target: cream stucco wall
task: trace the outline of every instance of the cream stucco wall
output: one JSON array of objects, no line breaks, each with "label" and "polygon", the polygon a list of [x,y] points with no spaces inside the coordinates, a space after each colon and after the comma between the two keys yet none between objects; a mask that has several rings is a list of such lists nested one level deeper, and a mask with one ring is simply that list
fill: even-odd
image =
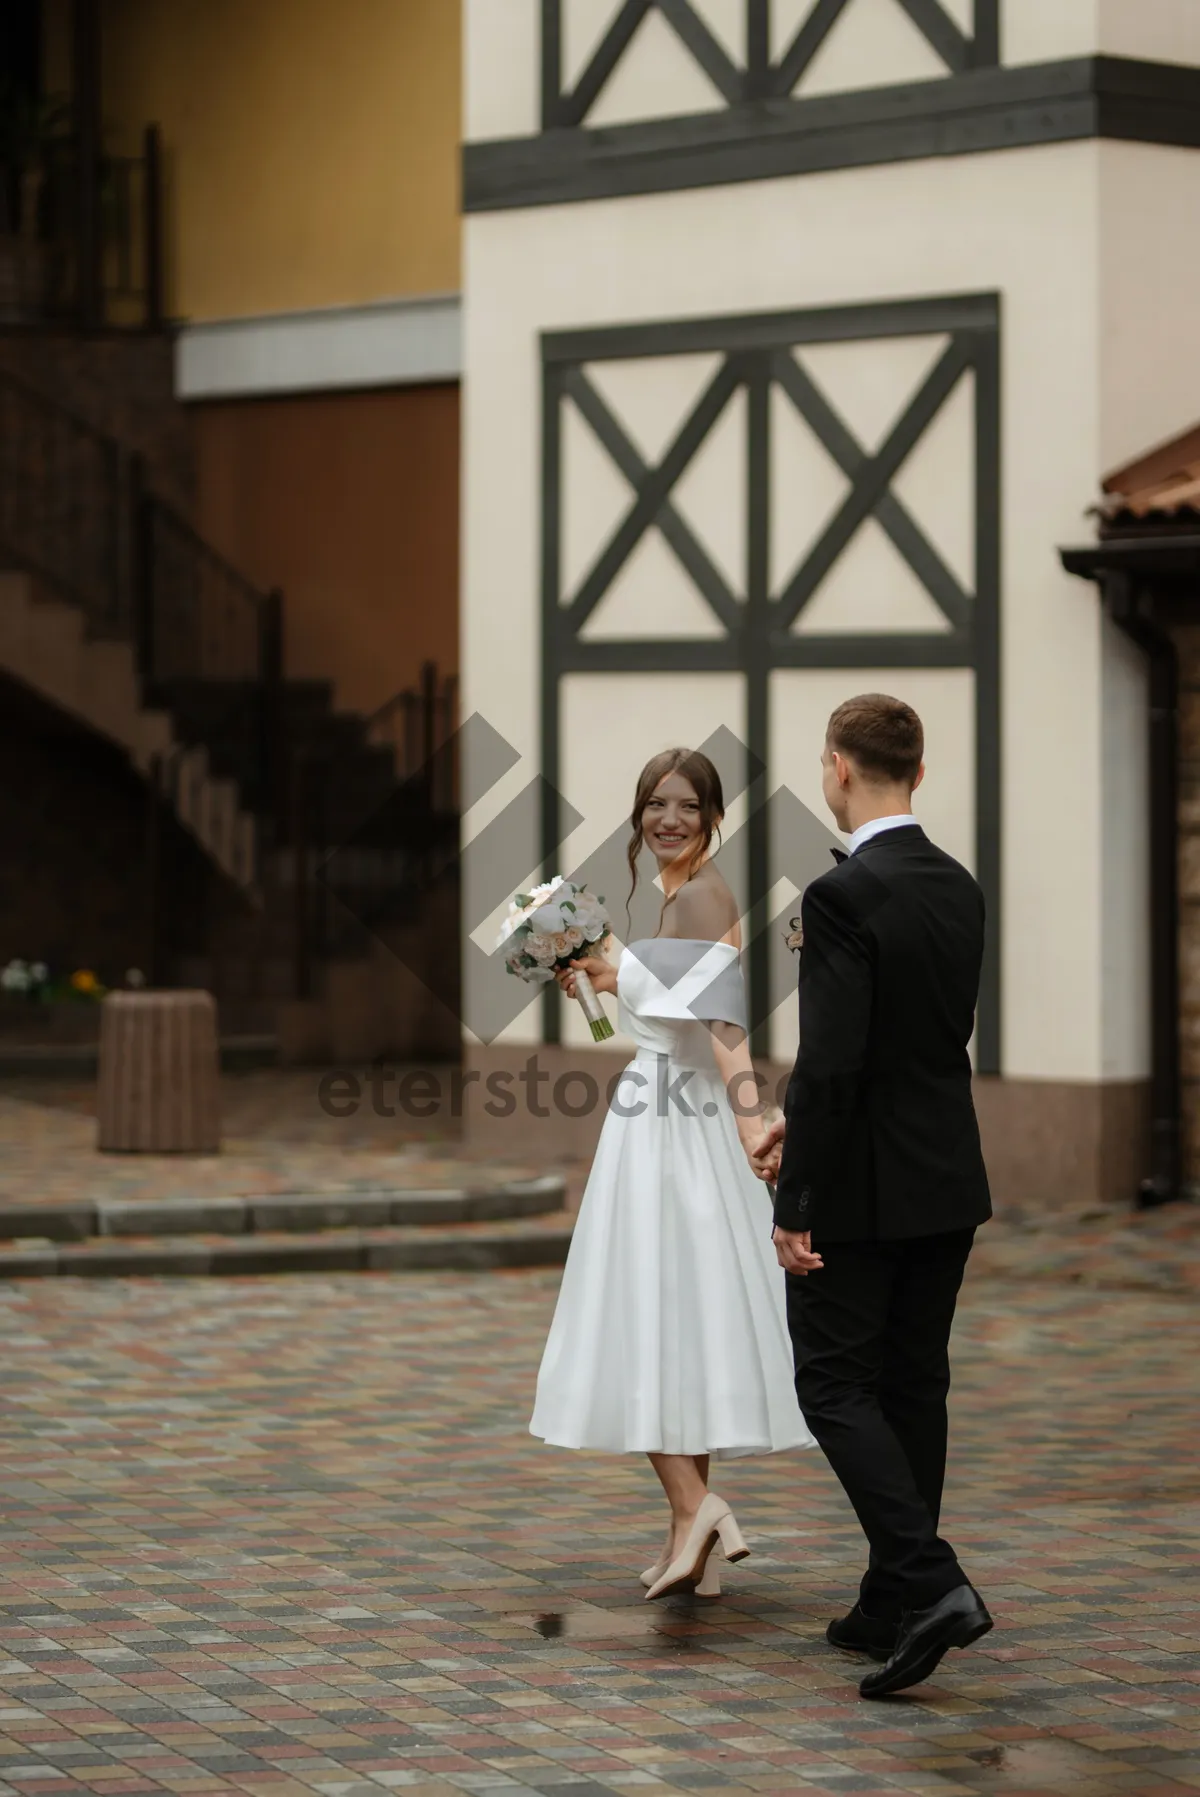
[{"label": "cream stucco wall", "polygon": [[1155,145],[1105,143],[1098,146],[1101,193],[1099,264],[1101,319],[1101,374],[1100,469],[1105,472],[1179,432],[1200,417],[1200,358],[1185,350],[1194,329],[1196,296],[1200,291],[1200,153]]},{"label": "cream stucco wall", "polygon": [[463,90],[464,136],[468,141],[529,135],[540,130],[540,0],[506,0],[502,8],[490,0],[462,0],[463,26]]},{"label": "cream stucco wall", "polygon": [[1191,64],[1200,62],[1200,14],[1192,0],[1001,0],[1001,54],[1005,62],[1021,63],[1100,53]]},{"label": "cream stucco wall", "polygon": [[[466,224],[465,614],[468,692],[536,763],[539,694],[536,662],[540,489],[539,330],[977,291],[998,291],[1003,315],[1003,1070],[1011,1076],[1065,1080],[1141,1077],[1149,1067],[1146,856],[1145,672],[1139,655],[1102,620],[1093,587],[1062,574],[1056,550],[1093,534],[1085,509],[1101,472],[1200,417],[1200,365],[1191,354],[1193,298],[1200,284],[1200,159],[1188,151],[1120,143],[1083,143],[472,218]],[[1002,0],[1002,60],[1011,64],[1104,53],[1200,64],[1200,4],[1184,0]],[[538,130],[538,0],[507,0],[502,25],[490,0],[467,0],[466,135],[475,139]],[[852,0],[804,89],[827,92],[937,73],[893,0]],[[712,106],[662,28],[637,37],[591,124]],[[690,603],[670,558],[649,548],[608,616],[629,634],[684,631]],[[969,586],[969,521],[953,517],[945,495],[968,463],[947,441],[899,477],[923,523],[940,503],[938,547]],[[865,675],[775,675],[773,779],[807,743],[808,713],[865,684]],[[820,592],[803,627],[850,601],[868,630],[911,602],[863,555]],[[972,753],[966,676],[921,693],[934,740],[964,742],[951,756],[960,784]],[[581,572],[598,517],[620,505],[620,486],[596,464],[566,521],[567,561]],[[726,494],[690,514],[713,551],[737,552],[742,485],[729,475]],[[970,861],[969,791],[935,786],[924,797],[941,837]],[[613,9],[606,0],[567,0],[567,75],[577,69]],[[775,0],[776,49],[809,11],[808,0]],[[736,55],[736,22],[723,0],[702,0],[706,17]],[[819,513],[829,496],[800,456],[792,486]],[[851,350],[844,398],[876,378]],[[575,746],[567,757],[595,785],[596,762]],[[784,526],[803,535],[809,526],[789,512]],[[949,9],[968,28],[968,0]]]},{"label": "cream stucco wall", "polygon": [[[465,631],[467,697],[537,765],[540,395],[537,337],[541,329],[989,290],[1002,294],[1004,434],[1004,1068],[1010,1074],[1064,1079],[1100,1077],[1102,1066],[1101,628],[1094,593],[1061,573],[1054,550],[1079,534],[1081,503],[1094,489],[1100,446],[1099,149],[1081,145],[472,218],[466,224]],[[1068,798],[1061,807],[1043,803],[1047,768]],[[860,678],[847,673],[845,691],[863,690]],[[1061,904],[1065,881],[1079,902]]]}]

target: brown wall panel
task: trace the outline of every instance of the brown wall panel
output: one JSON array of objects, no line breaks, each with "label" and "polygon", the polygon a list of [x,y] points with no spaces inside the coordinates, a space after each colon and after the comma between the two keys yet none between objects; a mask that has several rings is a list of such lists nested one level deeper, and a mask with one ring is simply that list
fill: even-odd
[{"label": "brown wall panel", "polygon": [[458,499],[459,391],[450,384],[381,392],[208,403],[195,406],[199,528],[232,561],[262,586],[281,586],[285,595],[287,672],[292,676],[333,678],[339,706],[369,713],[416,678],[423,660],[434,660],[444,674],[458,671]]}]

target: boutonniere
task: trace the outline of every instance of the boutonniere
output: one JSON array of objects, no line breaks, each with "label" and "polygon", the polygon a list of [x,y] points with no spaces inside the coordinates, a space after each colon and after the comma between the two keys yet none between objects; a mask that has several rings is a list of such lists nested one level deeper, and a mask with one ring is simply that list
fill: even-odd
[{"label": "boutonniere", "polygon": [[803,934],[802,921],[798,916],[789,920],[789,927],[784,939],[787,947],[793,952],[799,952],[803,946]]}]

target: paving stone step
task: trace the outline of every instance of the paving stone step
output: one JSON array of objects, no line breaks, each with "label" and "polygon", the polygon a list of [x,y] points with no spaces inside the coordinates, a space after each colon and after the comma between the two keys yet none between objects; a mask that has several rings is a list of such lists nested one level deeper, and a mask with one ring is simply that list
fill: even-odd
[{"label": "paving stone step", "polygon": [[[0,1041],[0,1076],[40,1076],[49,1079],[91,1078],[95,1076],[98,1066],[98,1043],[65,1044]],[[272,1034],[222,1036],[219,1047],[222,1071],[229,1073],[276,1066],[279,1060],[279,1040]]]},{"label": "paving stone step", "polygon": [[194,1198],[77,1200],[0,1204],[0,1242],[37,1237],[55,1243],[84,1243],[93,1238],[150,1238],[213,1235],[233,1236],[406,1226],[439,1226],[519,1220],[562,1210],[566,1193],[565,1180],[556,1174],[476,1186],[321,1193],[276,1193]]},{"label": "paving stone step", "polygon": [[429,1226],[339,1229],[307,1234],[273,1231],[232,1240],[219,1235],[117,1240],[97,1238],[80,1243],[53,1243],[44,1239],[0,1244],[0,1280],[55,1277],[82,1278],[216,1276],[416,1270],[472,1271],[565,1264],[574,1218],[561,1210],[541,1219],[433,1228]]}]

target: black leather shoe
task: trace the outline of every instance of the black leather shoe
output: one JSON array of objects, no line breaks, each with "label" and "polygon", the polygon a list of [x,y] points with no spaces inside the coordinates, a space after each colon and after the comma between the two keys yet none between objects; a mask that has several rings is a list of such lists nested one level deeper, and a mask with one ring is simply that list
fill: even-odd
[{"label": "black leather shoe", "polygon": [[933,1672],[949,1648],[965,1648],[991,1630],[994,1623],[977,1592],[968,1583],[956,1588],[929,1608],[905,1613],[894,1649],[887,1663],[861,1680],[860,1693],[864,1698],[878,1698],[922,1683]]},{"label": "black leather shoe", "polygon": [[830,1621],[826,1631],[826,1637],[830,1644],[842,1650],[864,1653],[881,1662],[885,1662],[894,1650],[899,1630],[899,1621],[873,1617],[864,1611],[858,1602],[847,1616]]}]

